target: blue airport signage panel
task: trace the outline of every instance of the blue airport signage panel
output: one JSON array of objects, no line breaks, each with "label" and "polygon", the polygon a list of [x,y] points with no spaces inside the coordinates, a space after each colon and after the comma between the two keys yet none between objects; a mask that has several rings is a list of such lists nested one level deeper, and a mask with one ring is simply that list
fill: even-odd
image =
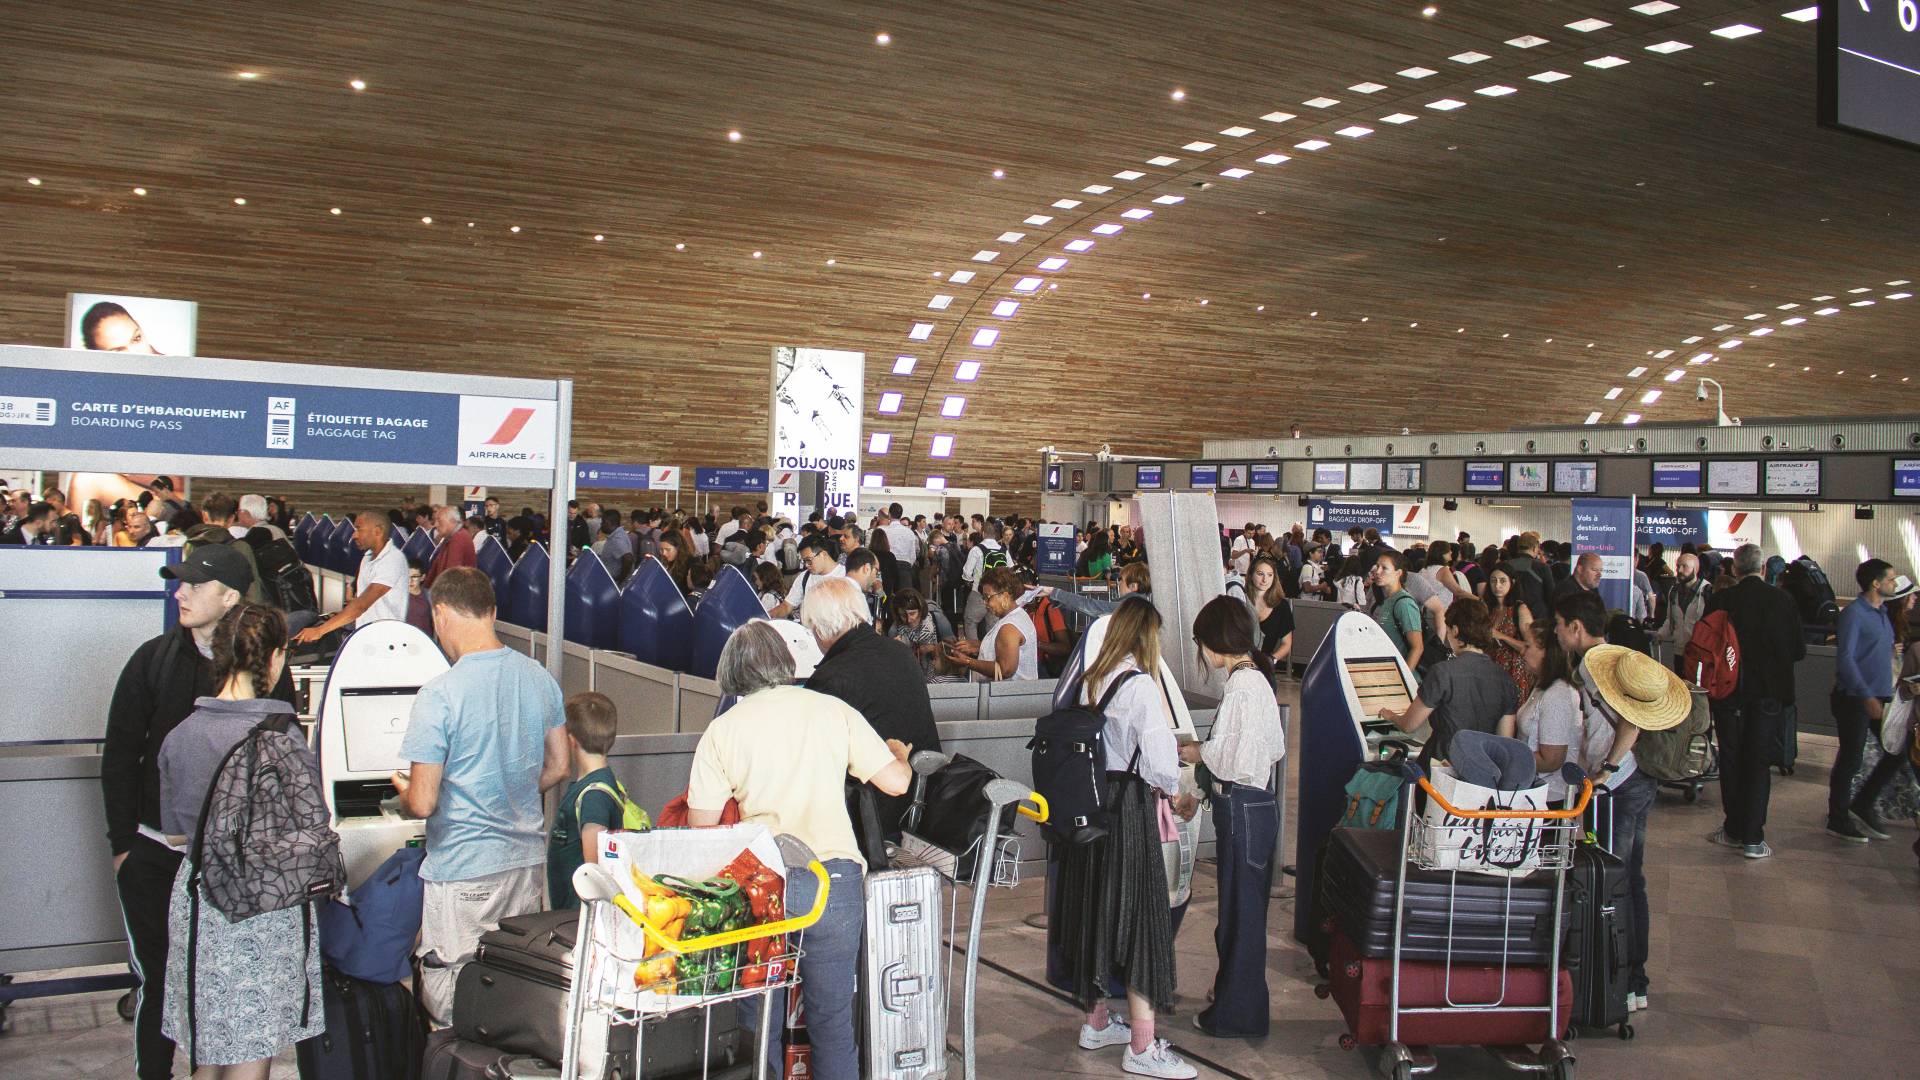
[{"label": "blue airport signage panel", "polygon": [[1038,572],[1042,574],[1064,576],[1070,575],[1074,572],[1077,555],[1074,528],[1071,524],[1041,524],[1039,528],[1036,550],[1036,564]]},{"label": "blue airport signage panel", "polygon": [[555,402],[388,389],[11,367],[0,392],[0,446],[35,449],[392,464],[551,468],[556,413]]},{"label": "blue airport signage panel", "polygon": [[1366,503],[1344,502],[1316,498],[1308,503],[1308,529],[1326,528],[1337,534],[1353,527],[1377,529],[1383,536],[1392,534],[1394,522],[1394,506],[1388,503]]},{"label": "blue airport signage panel", "polygon": [[696,469],[695,490],[702,491],[744,493],[765,493],[769,491],[769,471],[765,469],[737,468],[714,468],[702,467]]},{"label": "blue airport signage panel", "polygon": [[1603,576],[1599,586],[1600,597],[1609,609],[1630,611],[1634,568],[1635,502],[1634,498],[1577,498],[1572,501],[1571,544],[1576,557],[1587,552],[1597,553],[1602,561]]},{"label": "blue airport signage panel", "polygon": [[1156,489],[1161,487],[1163,482],[1163,466],[1157,465],[1139,465],[1136,470],[1136,487],[1143,489]]},{"label": "blue airport signage panel", "polygon": [[641,465],[581,461],[574,464],[576,486],[641,490],[650,490],[650,465]]},{"label": "blue airport signage panel", "polygon": [[1897,498],[1920,498],[1920,458],[1897,458],[1893,464],[1893,472],[1892,495]]},{"label": "blue airport signage panel", "polygon": [[1269,464],[1256,463],[1251,465],[1250,476],[1250,488],[1257,490],[1278,490],[1280,483],[1280,467],[1277,463]]},{"label": "blue airport signage panel", "polygon": [[1668,509],[1641,509],[1635,516],[1635,542],[1641,545],[1664,544],[1671,553],[1686,543],[1700,544],[1708,540],[1708,511],[1704,508],[1684,508]]},{"label": "blue airport signage panel", "polygon": [[1196,488],[1212,488],[1217,486],[1219,477],[1219,466],[1212,464],[1193,464],[1190,469],[1190,486]]}]

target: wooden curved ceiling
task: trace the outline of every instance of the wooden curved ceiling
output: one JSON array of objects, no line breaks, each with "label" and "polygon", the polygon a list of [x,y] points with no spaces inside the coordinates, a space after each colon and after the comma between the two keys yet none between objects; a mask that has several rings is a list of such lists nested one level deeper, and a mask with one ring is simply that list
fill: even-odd
[{"label": "wooden curved ceiling", "polygon": [[[1204,438],[1324,431],[1435,431],[1604,421],[1700,419],[1691,381],[1663,377],[1701,350],[1736,414],[1911,412],[1920,407],[1920,302],[1886,299],[1920,276],[1920,154],[1816,127],[1812,25],[1781,18],[1802,3],[1690,2],[1647,15],[1625,1],[1446,3],[1428,20],[1414,3],[1024,5],[999,3],[779,5],[713,1],[684,5],[582,4],[540,15],[510,4],[330,3],[286,11],[241,4],[7,5],[0,54],[10,108],[0,119],[0,330],[8,340],[58,344],[64,293],[77,288],[200,300],[203,354],[568,377],[578,380],[576,444],[582,458],[740,464],[764,454],[769,350],[778,343],[854,349],[868,353],[868,429],[895,433],[893,452],[866,463],[893,483],[944,473],[954,485],[1030,488],[1035,446],[1192,454]],[[928,462],[932,434],[958,437],[952,462]],[[906,394],[900,415],[872,411],[886,389]],[[958,360],[983,362],[978,382],[953,381]],[[1740,22],[1763,32],[1731,41],[1711,32]],[[1004,332],[989,350],[968,343],[988,323]],[[939,415],[953,393],[969,398],[961,419]],[[900,354],[918,357],[912,378],[890,374]],[[1011,320],[989,314],[1005,298],[1022,304]],[[1033,295],[1009,291],[1024,276],[1044,279]]]}]

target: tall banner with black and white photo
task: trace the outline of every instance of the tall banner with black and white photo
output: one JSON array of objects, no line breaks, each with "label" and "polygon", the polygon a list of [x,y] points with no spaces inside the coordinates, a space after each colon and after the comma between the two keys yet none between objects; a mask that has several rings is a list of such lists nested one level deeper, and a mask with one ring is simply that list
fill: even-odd
[{"label": "tall banner with black and white photo", "polygon": [[864,353],[793,347],[774,348],[770,466],[777,470],[814,470],[823,474],[820,506],[802,505],[800,492],[792,490],[771,492],[772,511],[789,515],[797,523],[815,508],[829,515],[855,512],[857,505],[861,448]]}]

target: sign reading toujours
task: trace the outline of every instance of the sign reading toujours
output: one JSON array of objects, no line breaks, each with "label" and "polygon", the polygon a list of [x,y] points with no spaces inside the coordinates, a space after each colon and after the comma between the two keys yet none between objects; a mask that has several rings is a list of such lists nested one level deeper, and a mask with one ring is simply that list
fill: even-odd
[{"label": "sign reading toujours", "polygon": [[[865,363],[863,353],[809,348],[776,347],[773,356],[773,399],[770,437],[771,465],[775,470],[812,470],[822,473],[820,510],[829,515],[855,512],[860,479],[862,401]],[[804,518],[797,486],[774,493],[773,509],[799,521]]]},{"label": "sign reading toujours", "polygon": [[275,456],[328,461],[540,469],[552,468],[556,418],[555,401],[390,390],[98,372],[10,369],[0,401],[0,444],[43,449],[262,458]]}]

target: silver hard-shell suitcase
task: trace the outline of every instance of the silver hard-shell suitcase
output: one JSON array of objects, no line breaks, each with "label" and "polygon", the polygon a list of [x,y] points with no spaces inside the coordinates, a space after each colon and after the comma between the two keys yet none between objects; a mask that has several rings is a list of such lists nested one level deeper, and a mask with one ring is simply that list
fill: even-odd
[{"label": "silver hard-shell suitcase", "polygon": [[946,1038],[948,998],[944,981],[942,924],[943,878],[931,867],[874,872],[866,877],[866,924],[861,983],[864,1033],[862,1040],[868,1080],[929,1080],[946,1076]]}]

